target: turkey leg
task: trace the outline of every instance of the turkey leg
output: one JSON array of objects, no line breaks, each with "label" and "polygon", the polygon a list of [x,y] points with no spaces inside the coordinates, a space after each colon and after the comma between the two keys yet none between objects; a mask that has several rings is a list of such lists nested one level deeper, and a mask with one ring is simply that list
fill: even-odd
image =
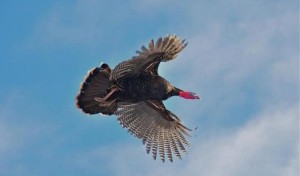
[{"label": "turkey leg", "polygon": [[98,101],[99,102],[104,103],[116,90],[117,92],[117,88],[114,88],[104,97],[103,98],[99,97],[94,98],[94,100]]},{"label": "turkey leg", "polygon": [[102,106],[106,106],[106,109],[105,110],[110,107],[113,103],[115,103],[117,99],[113,99],[115,100],[112,100],[108,102],[103,102],[99,105]]}]

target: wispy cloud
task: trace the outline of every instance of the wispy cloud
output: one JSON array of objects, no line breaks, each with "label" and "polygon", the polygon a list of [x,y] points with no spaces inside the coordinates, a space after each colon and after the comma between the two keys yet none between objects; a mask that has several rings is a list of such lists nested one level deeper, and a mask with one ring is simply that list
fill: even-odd
[{"label": "wispy cloud", "polygon": [[[162,73],[176,85],[182,88],[196,91],[203,96],[203,100],[200,105],[204,107],[197,113],[216,113],[212,117],[225,117],[233,109],[237,110],[240,105],[247,104],[247,102],[256,102],[248,107],[262,110],[265,104],[286,104],[298,102],[297,84],[299,77],[298,43],[296,37],[298,33],[295,21],[297,18],[297,12],[287,11],[285,13],[277,14],[254,20],[245,19],[232,24],[232,26],[225,25],[223,20],[219,24],[211,22],[210,30],[191,33],[187,38],[189,39],[189,45],[178,58],[172,63],[161,64]],[[185,102],[179,102],[178,107],[185,107]],[[165,74],[176,75],[176,77],[170,77]]]},{"label": "wispy cloud", "polygon": [[[189,155],[184,157],[183,161],[176,161],[172,164],[164,164],[159,161],[154,162],[150,157],[143,153],[140,153],[143,147],[138,144],[134,145],[120,145],[112,147],[102,147],[86,153],[82,153],[77,159],[78,166],[89,171],[94,174],[98,174],[102,173],[104,167],[108,168],[110,175],[161,175],[165,174],[172,175],[198,175],[217,176],[222,175],[227,176],[237,176],[244,175],[248,176],[257,175],[292,176],[297,174],[298,138],[297,131],[298,113],[297,106],[289,107],[277,107],[275,111],[272,107],[254,116],[248,123],[233,131],[206,138],[195,141]],[[142,163],[142,167],[136,167]],[[103,163],[100,167],[99,163]]]},{"label": "wispy cloud", "polygon": [[[204,98],[197,102],[189,102],[173,98],[166,102],[168,108],[180,117],[188,127],[199,126],[198,137],[191,138],[193,147],[189,150],[190,155],[184,156],[183,160],[170,164],[152,160],[151,156],[146,155],[145,150],[138,140],[131,138],[134,143],[130,144],[114,142],[117,145],[111,146],[111,141],[100,141],[96,146],[108,143],[101,147],[95,147],[91,144],[74,151],[70,141],[63,142],[66,151],[72,150],[68,156],[62,156],[53,149],[49,149],[50,163],[59,156],[65,167],[76,168],[87,175],[189,175],[225,176],[254,175],[292,176],[297,174],[299,139],[297,134],[299,93],[299,68],[298,13],[297,9],[286,10],[292,6],[290,2],[248,1],[218,1],[205,3],[198,1],[183,2],[179,1],[130,1],[128,7],[120,1],[105,2],[92,0],[85,1],[80,0],[67,4],[59,4],[53,7],[36,22],[26,44],[35,49],[52,49],[73,47],[91,48],[103,53],[98,57],[110,55],[115,56],[108,62],[112,65],[133,55],[135,50],[150,39],[170,33],[176,33],[188,40],[189,44],[176,60],[161,64],[159,72],[178,87],[199,93]],[[7,120],[15,115],[17,119],[23,119],[22,112],[26,107],[15,112],[15,101],[7,108],[0,108],[0,138],[5,140],[0,142],[0,154],[13,153],[17,154],[33,150],[23,150],[33,141],[37,141],[46,135],[41,128],[49,129],[43,125],[34,130],[29,123]],[[72,137],[71,132],[61,131],[48,135],[53,141]],[[53,123],[69,124],[75,121],[66,122],[62,120]],[[86,60],[81,60],[79,65],[73,67],[80,67]],[[0,164],[5,163],[5,157],[1,157]],[[17,166],[12,164],[6,172]],[[82,133],[81,129],[76,129],[76,133]],[[92,137],[84,140],[93,141]],[[45,147],[50,143],[40,145]],[[103,135],[99,129],[99,136]],[[55,134],[62,134],[61,138]],[[58,91],[71,91],[66,89]],[[28,102],[22,99],[22,103]],[[43,157],[37,157],[37,161]],[[24,167],[30,167],[30,163]]]},{"label": "wispy cloud", "polygon": [[24,96],[21,95],[19,91],[12,91],[7,95],[3,95],[1,104],[0,109],[0,153],[1,157],[0,161],[3,165],[4,159],[4,155],[8,155],[11,151],[15,151],[19,149],[22,145],[22,144],[25,140],[25,133],[29,133],[29,131],[27,131],[16,123],[17,116],[21,115],[16,111],[17,103],[23,100]]},{"label": "wispy cloud", "polygon": [[[230,176],[249,175],[272,175],[279,176],[286,175],[291,176],[297,174],[298,138],[297,132],[298,128],[298,99],[295,93],[298,86],[298,62],[297,58],[298,52],[297,44],[295,37],[298,33],[296,24],[297,12],[291,11],[271,15],[267,12],[260,18],[247,14],[230,25],[225,24],[229,21],[215,19],[205,26],[205,29],[198,30],[199,22],[188,33],[185,29],[190,46],[172,63],[162,64],[160,70],[163,75],[176,75],[176,77],[169,77],[172,83],[181,87],[193,90],[198,89],[204,96],[199,110],[199,104],[186,106],[186,102],[177,102],[174,106],[171,102],[174,111],[179,114],[187,114],[194,119],[185,118],[184,121],[188,124],[194,124],[199,122],[198,116],[208,115],[212,119],[228,118],[242,120],[241,126],[231,128],[221,123],[216,125],[222,129],[213,133],[209,130],[201,129],[209,134],[207,136],[203,135],[194,141],[193,147],[190,151],[191,155],[170,165],[152,161],[150,156],[146,156],[141,145],[119,145],[115,147],[102,147],[79,156],[81,162],[79,166],[94,173],[101,173],[101,169],[94,164],[106,160],[105,167],[109,168],[109,172],[114,175],[206,175],[211,176],[226,175]],[[235,118],[232,112],[237,111],[240,106],[244,109],[246,117]],[[139,5],[142,9],[146,7],[150,2]],[[254,103],[249,106],[250,110],[246,110],[248,101]],[[185,113],[178,112],[181,107],[185,108]],[[241,12],[246,9],[235,9],[235,13]],[[280,3],[275,9],[281,12]],[[136,169],[142,162],[143,168]],[[210,124],[211,128],[217,124]],[[190,14],[197,13],[191,10]],[[194,14],[194,19],[199,17]]]},{"label": "wispy cloud", "polygon": [[13,90],[5,93],[7,93],[6,95],[2,95],[2,100],[0,104],[0,169],[0,175],[25,175],[32,174],[32,171],[25,161],[32,159],[36,153],[47,150],[49,146],[45,146],[41,149],[37,147],[41,142],[45,142],[44,140],[53,134],[53,131],[56,127],[53,122],[45,123],[42,118],[49,115],[42,114],[46,112],[38,108],[43,107],[32,100],[32,98],[27,95],[26,91]]}]

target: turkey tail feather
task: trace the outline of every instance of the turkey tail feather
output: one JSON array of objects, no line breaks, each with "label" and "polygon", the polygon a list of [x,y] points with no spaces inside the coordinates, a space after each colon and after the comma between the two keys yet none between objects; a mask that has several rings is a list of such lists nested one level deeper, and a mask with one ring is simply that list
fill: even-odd
[{"label": "turkey tail feather", "polygon": [[111,70],[107,64],[103,63],[100,67],[97,67],[90,70],[84,80],[80,87],[80,90],[76,98],[76,106],[84,112],[90,114],[95,114],[100,113],[104,114],[109,115],[113,114],[117,107],[116,108],[116,103],[108,104],[110,103],[105,102],[101,103],[101,102],[95,100],[95,98],[99,97],[103,97],[107,94],[109,89],[111,86],[111,82],[109,79]]}]

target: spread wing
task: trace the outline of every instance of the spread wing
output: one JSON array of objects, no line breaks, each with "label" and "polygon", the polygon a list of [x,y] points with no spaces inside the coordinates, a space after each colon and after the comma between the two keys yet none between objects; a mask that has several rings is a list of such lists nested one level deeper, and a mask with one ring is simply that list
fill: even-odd
[{"label": "spread wing", "polygon": [[166,37],[160,38],[154,43],[153,39],[149,43],[148,48],[144,46],[141,47],[141,51],[137,51],[138,56],[136,56],[129,60],[122,62],[116,66],[111,75],[113,80],[123,79],[129,77],[133,77],[142,74],[158,75],[157,70],[160,62],[166,62],[175,58],[179,52],[180,52],[185,48],[187,44],[185,41],[174,35],[167,35]]},{"label": "spread wing", "polygon": [[146,143],[146,150],[148,154],[152,149],[153,158],[155,159],[159,152],[160,157],[163,162],[165,161],[165,154],[168,158],[172,163],[173,159],[172,154],[174,153],[177,157],[181,159],[180,150],[185,153],[187,153],[185,146],[191,146],[185,138],[185,136],[190,136],[186,131],[192,131],[183,125],[182,125],[178,117],[174,114],[166,109],[161,101],[155,101],[150,100],[146,101],[143,101],[135,104],[123,102],[118,104],[119,108],[115,113],[118,117],[118,120],[122,126],[134,135],[142,140],[144,145]]}]

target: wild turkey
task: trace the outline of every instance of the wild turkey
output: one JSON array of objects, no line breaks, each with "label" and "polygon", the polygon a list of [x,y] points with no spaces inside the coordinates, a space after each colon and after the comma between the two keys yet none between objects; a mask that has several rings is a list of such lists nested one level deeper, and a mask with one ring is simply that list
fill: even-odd
[{"label": "wild turkey", "polygon": [[99,67],[94,68],[89,71],[84,81],[81,85],[79,93],[76,98],[76,105],[84,112],[90,114],[95,114],[116,115],[121,125],[135,136],[141,139],[146,146],[147,153],[152,152],[154,160],[159,155],[162,161],[165,162],[165,155],[172,163],[173,159],[172,154],[174,154],[181,159],[180,151],[187,153],[185,146],[191,146],[185,138],[185,136],[189,136],[188,132],[190,129],[184,126],[176,115],[166,109],[162,101],[167,99],[172,96],[179,96],[188,99],[200,99],[195,93],[184,91],[172,85],[158,74],[158,68],[160,63],[169,61],[173,59],[186,47],[187,43],[176,36],[167,35],[166,37],[160,38],[155,42],[151,40],[148,47],[142,46],[141,51],[137,51],[138,55],[129,60],[121,62],[112,71],[108,65],[104,63]]}]

